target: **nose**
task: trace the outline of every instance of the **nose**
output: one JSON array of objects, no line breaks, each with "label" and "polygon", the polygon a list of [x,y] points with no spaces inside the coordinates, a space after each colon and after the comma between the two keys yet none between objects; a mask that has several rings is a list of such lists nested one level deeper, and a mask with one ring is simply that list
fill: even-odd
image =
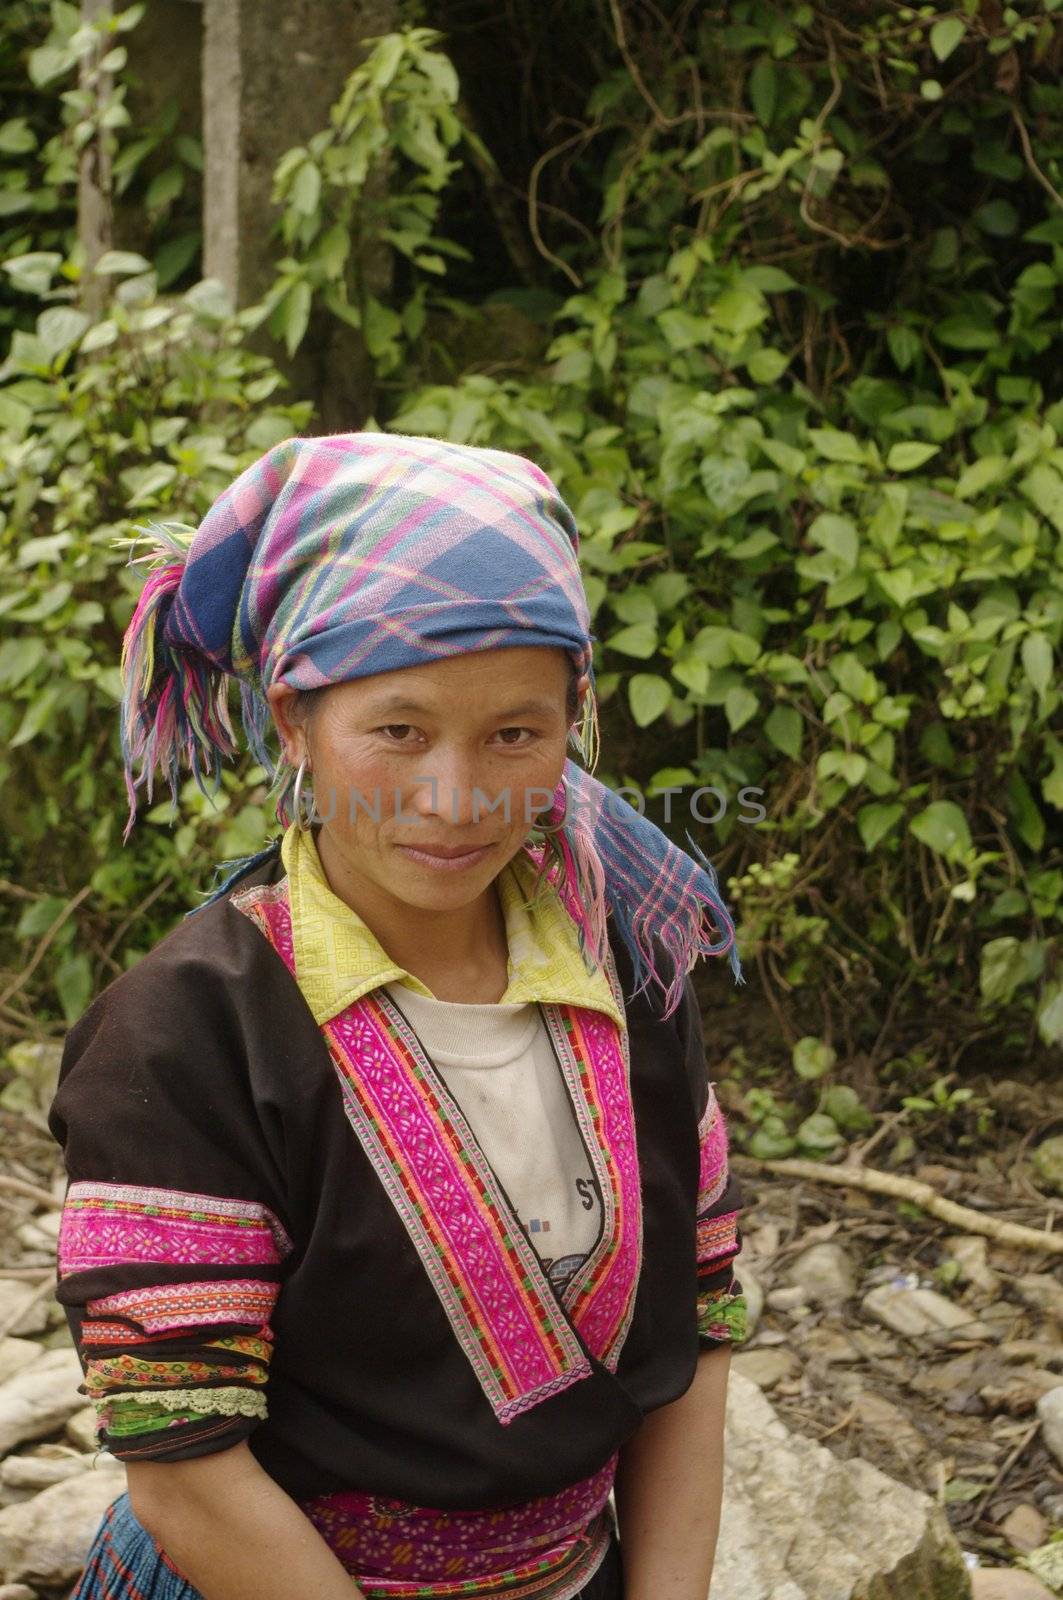
[{"label": "nose", "polygon": [[490,779],[482,763],[475,756],[456,751],[436,755],[432,761],[421,764],[415,780],[415,788],[409,797],[404,799],[403,808],[407,815],[416,815],[426,823],[438,822],[441,828],[479,827],[493,817],[509,822],[507,801],[511,802],[507,793]]}]

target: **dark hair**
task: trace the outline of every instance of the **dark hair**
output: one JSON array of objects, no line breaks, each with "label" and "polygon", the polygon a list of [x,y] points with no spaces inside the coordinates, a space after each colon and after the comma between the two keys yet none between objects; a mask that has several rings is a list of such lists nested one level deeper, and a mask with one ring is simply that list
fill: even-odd
[{"label": "dark hair", "polygon": [[[296,691],[291,701],[291,710],[296,721],[310,721],[314,715],[321,698],[333,685],[324,685],[313,689]],[[575,720],[579,710],[578,683],[580,679],[576,668],[570,657],[566,656],[569,672],[566,696],[566,715],[569,725]]]}]

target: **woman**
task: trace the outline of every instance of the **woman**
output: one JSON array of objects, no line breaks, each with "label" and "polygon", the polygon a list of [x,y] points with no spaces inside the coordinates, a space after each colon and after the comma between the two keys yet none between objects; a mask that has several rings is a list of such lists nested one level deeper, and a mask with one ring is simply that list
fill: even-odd
[{"label": "woman", "polygon": [[516,455],[413,437],[353,434],[286,440],[236,479],[190,540],[165,527],[123,648],[122,738],[133,826],[137,785],[161,768],[175,798],[182,758],[200,781],[237,748],[226,697],[235,676],[250,748],[273,770],[265,739],[271,717],[282,747],[281,839],[242,863],[210,898],[97,998],[69,1034],[49,1123],[70,1175],[59,1245],[59,1284],[105,1447],[127,1464],[128,1488],[104,1516],[73,1600],[263,1600],[469,1596],[537,1600],[704,1600],[716,1542],[728,1350],[744,1331],[744,1304],[734,1272],[740,1206],[688,971],[701,954],[738,956],[715,876],[565,755],[568,738],[591,767],[597,734],[590,628],[573,517],[542,470]]}]

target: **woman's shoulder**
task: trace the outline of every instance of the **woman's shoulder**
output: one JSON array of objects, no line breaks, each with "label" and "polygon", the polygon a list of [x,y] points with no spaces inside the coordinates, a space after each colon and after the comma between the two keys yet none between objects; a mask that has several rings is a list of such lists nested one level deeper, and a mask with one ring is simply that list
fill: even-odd
[{"label": "woman's shoulder", "polygon": [[220,1010],[233,1011],[252,998],[250,986],[258,988],[282,962],[255,923],[232,904],[232,893],[256,883],[270,884],[284,874],[273,858],[227,886],[227,892],[188,912],[131,966],[111,980],[96,996],[66,1036],[73,1040],[109,1021],[142,1019],[146,1032],[177,1030],[186,1038]]}]

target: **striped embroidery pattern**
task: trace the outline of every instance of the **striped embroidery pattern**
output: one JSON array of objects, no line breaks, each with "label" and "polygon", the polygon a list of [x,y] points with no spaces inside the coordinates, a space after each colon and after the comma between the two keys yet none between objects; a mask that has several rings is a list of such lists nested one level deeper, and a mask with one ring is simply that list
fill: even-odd
[{"label": "striped embroidery pattern", "polygon": [[[626,1030],[619,1030],[604,1014],[588,1008],[543,1006],[542,1010],[551,1035],[582,1134],[597,1175],[603,1199],[603,1229],[598,1244],[567,1286],[562,1300],[589,1348],[610,1370],[615,1372],[631,1320],[642,1260],[643,1226],[640,1173],[630,1082],[629,1038]],[[614,993],[621,994],[611,949],[606,964]]]},{"label": "striped embroidery pattern", "polygon": [[493,1177],[456,1103],[438,1089],[413,1032],[386,996],[366,996],[324,1027],[334,1062],[342,1075],[348,1114],[415,1243],[457,1335],[500,1422],[505,1423],[591,1372],[574,1332],[559,1311],[538,1257],[521,1228],[508,1228]]},{"label": "striped embroidery pattern", "polygon": [[738,1254],[737,1232],[739,1212],[733,1211],[720,1216],[699,1219],[697,1223],[697,1253],[700,1272],[718,1271],[724,1258],[732,1258]]},{"label": "striped embroidery pattern", "polygon": [[59,1275],[117,1264],[144,1263],[228,1265],[277,1264],[294,1247],[278,1218],[262,1204],[176,1190],[79,1180],[69,1186],[64,1205],[58,1245]]},{"label": "striped embroidery pattern", "polygon": [[[87,1310],[91,1318],[125,1317],[134,1320],[149,1334],[187,1327],[222,1323],[261,1324],[268,1322],[279,1294],[280,1284],[248,1279],[201,1283],[165,1284],[125,1290],[88,1301]],[[90,1337],[85,1323],[85,1338]]]},{"label": "striped embroidery pattern", "polygon": [[[332,1492],[297,1502],[367,1596],[475,1596],[481,1594],[536,1597],[540,1600],[562,1600],[579,1592],[600,1560],[603,1536],[608,1539],[606,1506],[615,1475],[616,1453],[595,1474],[556,1493],[509,1506],[471,1511],[446,1511],[352,1489]],[[401,1572],[402,1578],[384,1576]]]},{"label": "striped embroidery pattern", "polygon": [[705,1294],[698,1297],[697,1308],[698,1335],[714,1340],[727,1340],[735,1343],[745,1339],[747,1331],[748,1312],[745,1297],[741,1292],[731,1292],[739,1287],[732,1278],[731,1288],[726,1291]]},{"label": "striped embroidery pattern", "polygon": [[[402,1220],[498,1420],[503,1424],[589,1373],[591,1368],[522,1227],[510,1221],[502,1193],[455,1101],[449,1096],[402,1015],[384,994],[366,995],[321,1029],[339,1074],[348,1118]],[[542,1010],[556,1043],[577,1114],[606,1196],[607,1220],[599,1246],[564,1302],[578,1306],[577,1326],[596,1356],[615,1365],[630,1320],[641,1257],[642,1223],[626,1032],[591,1008],[543,1005]],[[283,882],[236,892],[231,903],[253,918],[293,971],[290,912]]]}]

